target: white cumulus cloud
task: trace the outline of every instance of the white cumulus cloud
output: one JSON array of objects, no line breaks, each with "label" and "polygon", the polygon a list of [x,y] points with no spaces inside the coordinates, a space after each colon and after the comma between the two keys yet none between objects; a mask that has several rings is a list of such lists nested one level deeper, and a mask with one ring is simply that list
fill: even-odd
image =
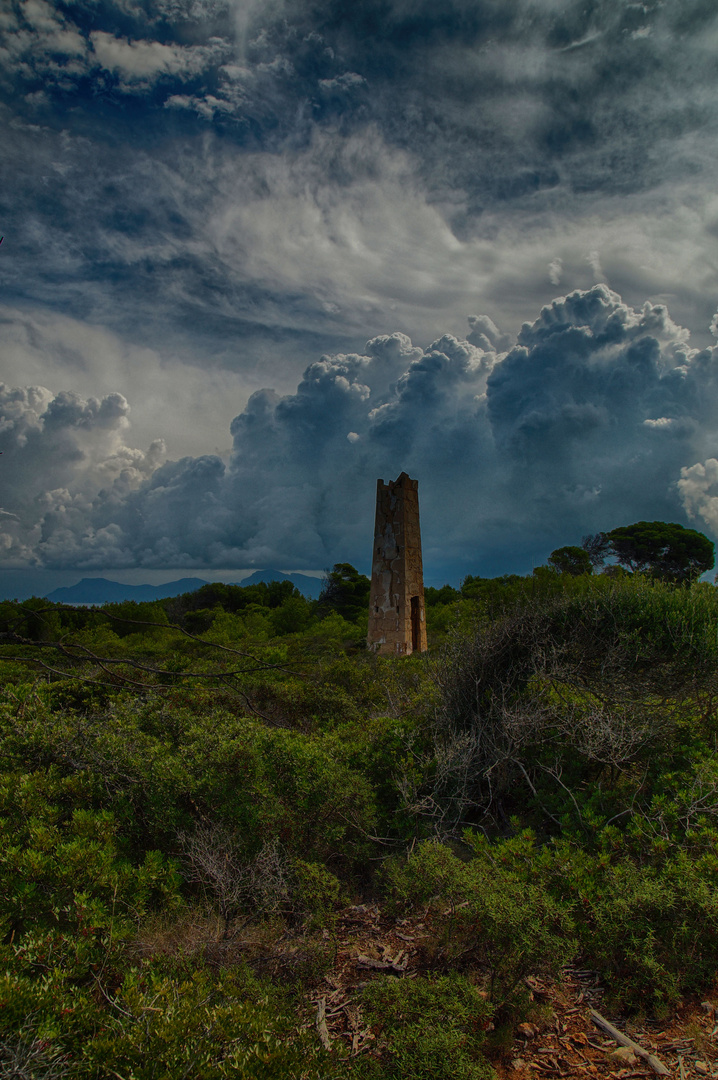
[{"label": "white cumulus cloud", "polygon": [[718,462],[704,451],[718,440],[718,349],[691,349],[686,330],[674,323],[664,305],[647,303],[636,310],[603,284],[558,298],[523,327],[513,348],[488,316],[471,317],[468,339],[445,334],[421,349],[401,332],[370,338],[363,352],[326,355],[310,364],[293,392],[281,395],[267,388],[255,392],[231,423],[232,451],[228,461],[209,453],[168,462],[160,440],[143,452],[130,446],[128,404],[119,393],[91,399],[34,388],[0,393],[0,429],[10,453],[2,461],[11,479],[0,524],[2,546],[12,563],[62,567],[219,567],[281,564],[317,568],[341,559],[365,563],[376,479],[406,471],[420,480],[426,557],[437,566],[466,565],[468,550],[487,568],[507,569],[507,559],[543,559],[548,550],[588,533],[641,519],[692,517],[718,532]]}]

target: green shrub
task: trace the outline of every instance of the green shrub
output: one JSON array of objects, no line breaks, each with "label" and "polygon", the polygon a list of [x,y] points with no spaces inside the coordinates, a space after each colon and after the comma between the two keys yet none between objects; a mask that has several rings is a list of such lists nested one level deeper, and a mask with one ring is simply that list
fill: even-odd
[{"label": "green shrub", "polygon": [[529,881],[495,859],[490,845],[477,845],[476,856],[468,861],[461,861],[447,846],[425,841],[403,862],[395,861],[387,870],[389,887],[395,902],[403,907],[422,905],[430,908],[443,963],[476,963],[486,973],[491,999],[497,1008],[514,1006],[523,999],[522,979],[531,973],[555,972],[574,955],[576,948],[573,923],[565,908],[552,897],[540,881]]},{"label": "green shrub", "polygon": [[390,1080],[491,1080],[495,1073],[482,1054],[486,1031],[492,1015],[492,1008],[469,978],[455,974],[401,980],[388,978],[372,982],[364,991],[362,997],[368,1019],[379,1028],[380,1035],[386,1042],[387,1062],[383,1063],[382,1076]]},{"label": "green shrub", "polygon": [[523,880],[536,882],[571,915],[582,963],[599,971],[613,1008],[651,1010],[660,1015],[684,993],[701,991],[712,983],[718,961],[718,861],[715,838],[710,851],[642,849],[638,859],[627,854],[628,845],[617,830],[609,828],[598,834],[597,850],[590,850],[575,841],[563,840],[539,847],[529,832],[490,845],[481,835],[470,839],[475,850],[488,849],[501,870]]},{"label": "green shrub", "polygon": [[[200,594],[161,603],[172,619],[207,634],[197,642],[166,626],[144,629],[130,620],[153,612],[124,605],[119,624],[96,612],[45,605],[3,605],[0,621],[35,634],[123,661],[102,668],[36,644],[6,644],[0,679],[0,1016],[9,1031],[0,1060],[28,1060],[38,1075],[56,1069],[97,1076],[102,1052],[121,1077],[186,1070],[173,1025],[187,1024],[199,1076],[221,1076],[228,1060],[238,1075],[310,1075],[318,1060],[337,1075],[404,1076],[417,1067],[440,1076],[442,1056],[470,1075],[486,1067],[473,1032],[432,1022],[422,1042],[418,1006],[433,1016],[430,997],[458,1015],[474,981],[489,988],[502,1025],[517,1014],[524,974],[554,970],[575,954],[601,974],[613,1007],[663,1010],[684,993],[707,992],[718,964],[718,796],[718,593],[710,585],[676,587],[635,577],[561,576],[545,570],[532,577],[466,581],[462,598],[438,589],[431,610],[440,634],[450,625],[445,653],[396,660],[366,654],[361,626],[335,611],[323,620],[284,583],[259,587],[209,586]],[[189,961],[206,949],[204,939],[174,967],[137,959],[134,945],[153,922],[209,926],[206,954],[222,963],[234,948],[254,957],[282,930],[331,929],[346,889],[376,896],[376,869],[388,852],[415,838],[418,845],[407,860],[391,862],[383,877],[397,909],[418,910],[432,932],[426,952],[442,975],[453,968],[452,1000],[440,979],[388,980],[367,996],[387,994],[372,1014],[388,1057],[326,1058],[310,1028],[313,1049],[296,1034],[300,996],[332,966],[336,944],[330,934],[304,935],[296,950],[256,961],[290,979],[294,1004],[278,1006],[270,988],[210,975]],[[204,1031],[173,997],[179,992],[235,1034],[213,1047],[212,1018]],[[61,664],[72,676],[29,676],[21,661]],[[274,1036],[301,1051],[301,1067],[274,1055]],[[237,1065],[233,1048],[252,1038],[262,1054]],[[227,939],[218,941],[207,901],[230,922]],[[268,1043],[243,1013],[254,1005]],[[265,998],[279,1010],[275,1020],[262,1020]],[[417,841],[426,836],[449,837],[454,847]],[[486,830],[459,840],[467,821]],[[117,687],[118,673],[146,685]],[[104,1036],[122,1050],[98,1049]],[[157,1009],[157,1032],[147,1030]]]},{"label": "green shrub", "polygon": [[[89,986],[60,987],[51,977],[41,985],[23,976],[0,975],[0,997],[6,1024],[5,1046],[18,1057],[27,1027],[37,1034],[33,1044],[43,1049],[45,1062],[58,1064],[68,1071],[54,1074],[78,1077],[119,1076],[141,1080],[159,1080],[190,1075],[198,1080],[274,1080],[278,1077],[302,1076],[310,1080],[321,1075],[314,1062],[318,1052],[310,1037],[299,1032],[286,995],[241,967],[215,975],[203,968],[186,965],[165,971],[162,965],[145,965],[118,972],[101,968],[101,979]],[[27,1076],[54,1075],[36,1069]]]},{"label": "green shrub", "polygon": [[718,963],[718,895],[715,868],[710,872],[704,860],[694,860],[682,853],[660,866],[639,865],[623,859],[602,870],[597,866],[585,882],[578,904],[583,910],[577,917],[579,937],[586,961],[601,971],[613,1003],[617,1007],[643,1009],[647,1007],[660,1015],[686,992],[698,992],[713,981]]},{"label": "green shrub", "polygon": [[529,802],[546,829],[563,828],[566,811],[579,819],[578,795],[607,777],[611,786],[619,773],[646,759],[653,765],[659,753],[674,740],[681,712],[709,708],[715,725],[715,703],[718,685],[718,595],[710,586],[677,587],[639,577],[615,579],[585,576],[567,579],[555,594],[532,599],[529,593],[492,619],[480,608],[473,628],[457,627],[432,669],[440,692],[440,706],[427,728],[435,751],[411,786],[411,800],[435,828],[450,832],[471,821],[498,825]]},{"label": "green shrub", "polygon": [[311,925],[322,927],[333,924],[335,910],[343,899],[341,882],[323,864],[306,862],[295,858],[292,869],[292,895],[299,912],[309,916]]},{"label": "green shrub", "polygon": [[191,1075],[201,1080],[230,1077],[234,1080],[273,1080],[280,1076],[294,1076],[307,1066],[306,1055],[294,1041],[287,1040],[293,1021],[277,1009],[280,996],[252,980],[248,987],[242,974],[224,972],[215,978],[201,968],[183,977],[138,969],[128,973],[116,997],[117,1013],[113,1016],[104,1036],[97,1036],[84,1048],[82,1065],[87,1070],[111,1071],[140,1080]]}]

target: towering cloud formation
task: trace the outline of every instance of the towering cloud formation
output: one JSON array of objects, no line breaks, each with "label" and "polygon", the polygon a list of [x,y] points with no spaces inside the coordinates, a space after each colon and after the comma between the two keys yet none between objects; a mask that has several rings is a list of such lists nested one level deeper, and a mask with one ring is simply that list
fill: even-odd
[{"label": "towering cloud formation", "polygon": [[129,426],[129,404],[119,392],[102,398],[85,400],[73,393],[63,392],[56,395],[41,387],[11,389],[0,383],[0,440],[3,448],[2,471],[3,508],[0,512],[0,548],[5,566],[46,565],[122,566],[135,564],[138,556],[125,541],[113,517],[121,512],[129,494],[149,479],[165,456],[164,443],[157,439],[145,453],[124,445],[124,436]]},{"label": "towering cloud formation", "polygon": [[718,531],[718,465],[712,455],[718,445],[718,349],[691,349],[687,331],[673,323],[664,306],[647,304],[637,312],[604,285],[555,300],[521,330],[513,349],[488,317],[472,318],[467,341],[446,334],[422,350],[400,332],[370,339],[363,354],[326,355],[308,367],[295,393],[282,397],[270,390],[257,391],[231,425],[233,445],[229,461],[210,455],[165,462],[161,441],[142,452],[126,446],[129,407],[120,393],[90,400],[37,388],[1,391],[0,398],[5,503],[0,521],[0,537],[6,564],[63,567],[241,567],[273,563],[320,568],[339,558],[365,562],[376,478],[405,470],[421,479],[426,560],[438,570],[525,568],[561,542],[575,542],[581,534],[643,518],[691,519],[714,534]]}]

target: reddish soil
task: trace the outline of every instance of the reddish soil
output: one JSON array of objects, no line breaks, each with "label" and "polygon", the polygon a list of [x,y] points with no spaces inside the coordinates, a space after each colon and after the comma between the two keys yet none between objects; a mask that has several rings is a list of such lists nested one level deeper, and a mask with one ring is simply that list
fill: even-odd
[{"label": "reddish soil", "polygon": [[[644,1059],[626,1060],[615,1054],[620,1045],[596,1026],[591,1017],[592,1008],[661,1062],[677,1080],[718,1075],[718,1025],[715,1008],[707,1002],[687,1001],[678,1007],[671,1018],[660,1023],[647,1020],[628,1022],[603,1010],[601,1002],[603,992],[595,972],[566,968],[559,981],[530,977],[526,982],[536,1008],[536,1020],[519,1025],[511,1049],[493,1061],[499,1080],[537,1080],[549,1077],[609,1077],[613,1078],[654,1077],[655,1071]],[[327,1047],[342,1041],[354,1054],[381,1053],[381,1038],[364,1023],[359,992],[370,979],[390,977],[411,978],[427,969],[435,939],[428,924],[418,919],[393,921],[374,903],[344,909],[337,925],[337,950],[334,966],[308,996],[311,1024]]]}]

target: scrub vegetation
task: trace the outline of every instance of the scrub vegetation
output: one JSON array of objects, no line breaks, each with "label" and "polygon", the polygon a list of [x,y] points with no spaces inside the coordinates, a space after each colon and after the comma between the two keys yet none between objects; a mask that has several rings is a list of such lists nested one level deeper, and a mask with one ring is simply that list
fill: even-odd
[{"label": "scrub vegetation", "polygon": [[[335,566],[320,602],[307,601],[288,582],[242,588],[218,584],[166,601],[76,610],[37,599],[0,605],[0,941],[0,1077],[241,1078],[490,1078],[515,1025],[531,1017],[530,977],[555,975],[570,962],[598,972],[613,1016],[639,1011],[664,1017],[684,995],[709,992],[718,966],[718,599],[713,585],[647,572],[600,572],[575,552],[564,548],[530,577],[466,578],[461,588],[426,589],[429,654],[396,660],[369,655],[364,648],[368,581],[347,564]],[[403,953],[367,956],[349,946],[348,920],[370,917],[407,944]],[[340,972],[354,971],[345,1037],[329,1037],[323,1011]]]}]

